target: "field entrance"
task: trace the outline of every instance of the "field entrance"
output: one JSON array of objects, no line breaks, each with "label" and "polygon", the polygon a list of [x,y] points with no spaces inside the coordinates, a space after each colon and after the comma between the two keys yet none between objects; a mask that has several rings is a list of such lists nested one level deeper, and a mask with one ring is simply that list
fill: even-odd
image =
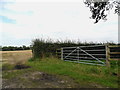
[{"label": "field entrance", "polygon": [[[118,51],[120,48],[119,46],[111,46],[113,47],[106,45],[93,45],[91,46],[85,46],[69,47],[64,47],[57,51],[57,55],[61,58],[61,60],[73,62],[82,63],[86,64],[99,65],[103,66],[108,65],[109,67],[109,61],[111,56],[112,56],[113,60],[114,58],[119,59],[120,57],[118,57],[119,51]],[[112,54],[113,54],[115,55],[111,55]],[[111,51],[112,50],[112,53]]]}]

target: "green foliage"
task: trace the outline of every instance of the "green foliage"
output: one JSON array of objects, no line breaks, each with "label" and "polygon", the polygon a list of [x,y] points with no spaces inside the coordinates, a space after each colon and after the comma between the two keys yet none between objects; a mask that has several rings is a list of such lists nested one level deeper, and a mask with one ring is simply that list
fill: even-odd
[{"label": "green foliage", "polygon": [[34,58],[31,58],[27,61],[31,62],[34,61]]},{"label": "green foliage", "polygon": [[[51,47],[52,49],[52,44],[48,42],[45,42],[42,38],[41,40],[37,39],[33,41],[33,46],[32,51],[33,49],[34,58],[37,58],[41,57],[39,58],[44,57],[44,54],[46,57],[46,54],[47,56],[50,50]],[[49,47],[49,48],[48,49],[48,47]],[[49,51],[48,52],[48,50],[49,50]]]},{"label": "green foliage", "polygon": [[114,68],[118,67],[118,61],[116,60],[111,60],[110,63],[112,68]]},{"label": "green foliage", "polygon": [[[101,43],[87,42],[82,42],[78,41],[78,42],[72,40],[68,40],[62,41],[58,40],[55,42],[51,39],[46,39],[48,40],[42,39],[36,39],[32,41],[32,45],[31,46],[34,57],[35,58],[40,58],[54,56],[56,55],[56,50],[62,47],[68,47],[77,46],[81,46],[96,45],[101,45],[106,43]],[[112,42],[106,42],[109,44],[115,44]]]},{"label": "green foliage", "polygon": [[[84,83],[87,83],[88,86],[90,83],[96,83],[103,86],[104,87],[108,87],[117,88],[118,82],[118,73],[116,70],[119,68],[117,67],[112,68],[108,68],[104,66],[98,66],[88,65],[76,63],[68,62],[63,61],[56,58],[52,58],[54,57],[50,58],[44,58],[40,60],[42,61],[36,61],[36,60],[32,62],[28,62],[27,65],[31,66],[32,68],[30,69],[40,71],[52,74],[62,75],[67,76],[74,79],[76,82],[80,83],[80,85]],[[112,74],[115,73],[117,74],[117,75]]]},{"label": "green foliage", "polygon": [[[45,57],[45,58],[33,60],[36,58],[32,58],[24,65],[32,67],[30,68],[24,69],[12,71],[15,65],[5,64],[1,67],[7,68],[5,69],[7,70],[3,70],[3,78],[9,79],[17,77],[23,74],[35,71],[45,72],[46,73],[56,75],[60,75],[61,77],[64,76],[71,78],[76,82],[77,82],[81,85],[88,86],[88,87],[92,85],[98,85],[104,87],[117,88],[118,86],[118,81],[119,83],[118,76],[119,76],[118,71],[118,67],[116,66],[108,68],[104,66],[100,66],[88,65],[77,63],[70,62],[66,62],[56,58],[52,57]],[[9,72],[7,71],[10,70]]]},{"label": "green foliage", "polygon": [[100,19],[101,20],[102,19],[103,20],[107,20],[107,18],[106,18],[108,14],[108,12],[112,9],[114,9],[114,12],[120,16],[120,10],[119,12],[120,6],[120,0],[84,0],[85,6],[86,4],[88,8],[89,7],[91,14],[92,14],[91,19],[94,19],[96,21],[93,23],[98,23]]},{"label": "green foliage", "polygon": [[38,58],[35,58],[33,57],[31,58],[27,61],[32,62],[35,60],[36,61],[40,61],[42,59]]}]

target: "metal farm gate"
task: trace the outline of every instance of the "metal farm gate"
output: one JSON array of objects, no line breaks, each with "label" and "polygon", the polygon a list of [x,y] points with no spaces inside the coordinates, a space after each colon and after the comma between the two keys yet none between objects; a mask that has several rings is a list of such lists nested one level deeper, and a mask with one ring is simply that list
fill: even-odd
[{"label": "metal farm gate", "polygon": [[[90,46],[85,46],[69,47],[64,47],[58,50],[57,49],[57,54],[59,58],[60,56],[61,60],[73,62],[88,64],[97,65],[106,66],[104,65],[110,66],[109,59],[110,61],[111,54],[115,54],[114,55],[118,54],[116,58],[118,58],[116,59],[120,58],[120,52],[118,52],[120,48],[119,46],[115,46],[101,45],[94,45]],[[113,47],[111,48],[116,47],[117,48],[117,52],[115,48],[113,49],[112,50],[114,52],[110,52],[111,50],[112,49],[109,47]]]}]

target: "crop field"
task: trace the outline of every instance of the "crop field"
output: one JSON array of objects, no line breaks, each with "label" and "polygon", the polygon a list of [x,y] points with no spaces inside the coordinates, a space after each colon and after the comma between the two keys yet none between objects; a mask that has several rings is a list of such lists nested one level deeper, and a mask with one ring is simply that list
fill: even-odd
[{"label": "crop field", "polygon": [[28,59],[32,57],[32,51],[30,50],[23,50],[19,51],[0,51],[1,57],[2,55],[1,61],[4,63],[8,63],[12,64],[19,63],[25,63]]},{"label": "crop field", "polygon": [[31,50],[25,50],[23,51],[6,51],[0,52],[1,53],[2,53],[2,76],[2,87],[5,88],[118,88],[118,81],[119,83],[118,77],[120,76],[118,72],[118,66],[116,65],[112,67],[108,68],[104,66],[97,66],[81,64],[78,63],[66,62],[54,57],[45,57],[41,59],[37,58],[30,58],[32,57],[32,53]]}]

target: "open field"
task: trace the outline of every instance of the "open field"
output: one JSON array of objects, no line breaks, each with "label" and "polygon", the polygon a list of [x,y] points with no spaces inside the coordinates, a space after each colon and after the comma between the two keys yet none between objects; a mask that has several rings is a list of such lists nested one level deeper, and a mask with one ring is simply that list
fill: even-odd
[{"label": "open field", "polygon": [[19,51],[0,51],[0,53],[2,57],[1,61],[4,63],[6,63],[7,62],[12,64],[17,63],[25,63],[28,59],[32,57],[32,51],[30,50],[21,50]]},{"label": "open field", "polygon": [[[3,60],[6,59],[8,59],[5,61],[9,63],[3,63],[2,67],[3,69],[2,75],[3,79],[3,88],[118,88],[118,81],[119,83],[118,77],[120,76],[118,72],[118,66],[116,66],[108,68],[104,66],[97,66],[81,64],[78,63],[66,62],[56,58],[52,57],[47,58],[45,57],[42,59],[28,59],[33,56],[30,50],[26,50],[28,51],[9,51],[1,52],[3,55]],[[22,66],[17,66],[20,65]]]}]

